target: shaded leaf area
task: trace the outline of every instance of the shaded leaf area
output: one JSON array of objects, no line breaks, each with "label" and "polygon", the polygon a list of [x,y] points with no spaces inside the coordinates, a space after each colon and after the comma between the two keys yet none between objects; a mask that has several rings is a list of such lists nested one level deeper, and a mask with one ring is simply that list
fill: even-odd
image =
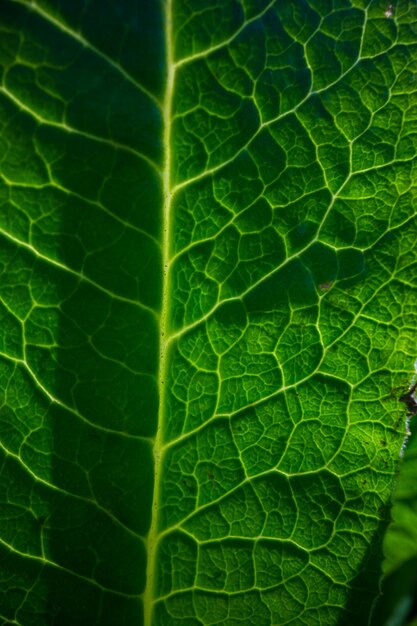
[{"label": "shaded leaf area", "polygon": [[[140,625],[142,618],[141,595],[145,587],[146,567],[145,538],[149,528],[153,483],[152,439],[157,427],[158,314],[161,288],[160,208],[161,204],[162,120],[159,102],[164,70],[163,30],[159,8],[155,4],[139,19],[140,2],[76,2],[2,3],[0,14],[0,119],[1,137],[0,217],[0,279],[1,510],[1,573],[0,622],[24,625]],[[159,43],[149,62],[140,52],[142,31]]]},{"label": "shaded leaf area", "polygon": [[[155,567],[153,626],[366,624],[378,589],[382,536],[404,431],[405,411],[394,389],[407,385],[415,356],[416,174],[415,90],[416,8],[410,0],[399,1],[390,16],[385,2],[311,0],[282,2],[175,0],[164,28],[160,4],[152,1],[4,0],[0,14],[0,320],[1,587],[0,619],[19,626],[143,624],[142,603],[147,573]],[[163,208],[169,213],[168,288],[168,374],[163,395],[158,387],[160,316],[163,286]],[[174,77],[169,147],[163,133],[166,30],[173,27],[170,75]],[[159,502],[153,503],[154,464],[151,447],[159,426],[162,433]],[[153,510],[157,517],[159,536],[156,564],[147,562],[147,538]],[[170,150],[172,172],[163,171]],[[169,200],[163,190],[169,176]]]}]

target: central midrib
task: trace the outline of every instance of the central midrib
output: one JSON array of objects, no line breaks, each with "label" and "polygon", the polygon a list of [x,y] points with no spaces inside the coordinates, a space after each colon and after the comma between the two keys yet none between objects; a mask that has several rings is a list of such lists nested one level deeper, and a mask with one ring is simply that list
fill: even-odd
[{"label": "central midrib", "polygon": [[172,197],[171,170],[171,130],[172,104],[175,76],[175,67],[173,59],[172,42],[172,0],[166,0],[162,3],[164,12],[166,57],[166,79],[163,106],[163,121],[164,125],[163,148],[164,152],[163,181],[162,234],[163,263],[162,300],[160,320],[159,355],[159,370],[158,374],[159,402],[157,430],[153,447],[154,471],[154,482],[151,523],[146,543],[147,553],[147,562],[146,585],[143,598],[144,606],[144,626],[151,626],[153,622],[153,612],[155,596],[158,538],[159,514],[158,506],[160,494],[161,462],[163,443],[166,372],[166,358],[168,346],[168,283],[170,236],[170,216]]}]

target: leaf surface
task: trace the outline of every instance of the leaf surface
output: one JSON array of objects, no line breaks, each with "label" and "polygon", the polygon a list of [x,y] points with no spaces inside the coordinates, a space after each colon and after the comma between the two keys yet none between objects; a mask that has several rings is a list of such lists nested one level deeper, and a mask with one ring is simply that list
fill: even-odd
[{"label": "leaf surface", "polygon": [[383,535],[404,431],[405,412],[394,389],[408,384],[415,356],[416,300],[416,5],[410,0],[396,2],[224,0],[111,1],[3,0],[0,15],[0,139],[2,150],[0,189],[0,355],[2,494],[0,614],[4,624],[31,625],[258,626],[367,624],[379,587]]}]

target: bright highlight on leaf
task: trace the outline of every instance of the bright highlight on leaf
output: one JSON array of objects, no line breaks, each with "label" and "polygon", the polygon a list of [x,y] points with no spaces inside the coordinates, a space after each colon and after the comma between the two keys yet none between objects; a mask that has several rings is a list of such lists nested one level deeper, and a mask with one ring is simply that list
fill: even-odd
[{"label": "bright highlight on leaf", "polygon": [[412,0],[184,0],[3,0],[0,7],[0,366],[1,427],[0,622],[20,626],[316,626],[367,625],[380,588],[382,546],[405,428],[406,407],[398,400],[409,386],[416,354],[416,178],[417,4]]}]

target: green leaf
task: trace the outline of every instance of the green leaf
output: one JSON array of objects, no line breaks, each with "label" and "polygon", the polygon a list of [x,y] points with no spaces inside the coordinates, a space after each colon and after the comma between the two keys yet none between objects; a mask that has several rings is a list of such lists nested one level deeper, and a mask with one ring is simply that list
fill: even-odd
[{"label": "green leaf", "polygon": [[392,515],[393,521],[386,538],[385,552],[386,560],[384,567],[386,573],[394,572],[404,561],[413,557],[417,557],[417,531],[416,527],[417,513],[417,492],[415,484],[417,449],[417,440],[415,434],[408,441],[401,467],[401,473],[396,487]]},{"label": "green leaf", "polygon": [[[417,513],[416,462],[417,453],[416,420],[410,412],[410,430],[412,434],[407,442],[400,468],[400,472],[394,493],[392,512],[392,522],[388,528],[384,542],[385,560],[383,564],[384,577],[382,581],[382,595],[377,605],[372,623],[392,626],[405,624],[415,601],[417,586],[417,533],[416,529]],[[411,395],[410,411],[414,411],[414,401]]]},{"label": "green leaf", "polygon": [[148,0],[2,0],[0,15],[0,356],[1,432],[0,617],[5,625],[236,626],[368,624],[379,589],[383,537],[389,518],[390,499],[405,431],[405,410],[395,390],[409,384],[416,352],[416,114],[417,8],[414,1],[322,0]]}]

